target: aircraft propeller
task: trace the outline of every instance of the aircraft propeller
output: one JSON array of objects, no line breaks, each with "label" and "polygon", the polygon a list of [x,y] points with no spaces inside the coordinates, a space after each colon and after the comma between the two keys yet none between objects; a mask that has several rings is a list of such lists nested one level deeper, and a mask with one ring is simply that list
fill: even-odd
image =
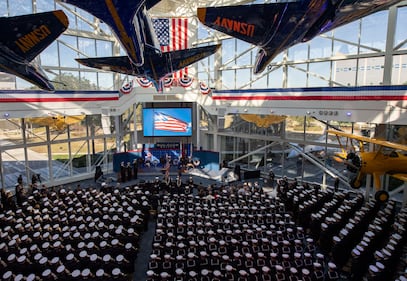
[{"label": "aircraft propeller", "polygon": [[351,187],[357,189],[361,187],[362,185],[362,181],[365,175],[365,174],[360,172],[361,168],[362,162],[361,156],[358,153],[353,151],[348,151],[350,152],[343,152],[335,153],[335,155],[333,158],[336,162],[345,164],[347,170],[355,175],[351,178],[349,184],[350,182]]}]

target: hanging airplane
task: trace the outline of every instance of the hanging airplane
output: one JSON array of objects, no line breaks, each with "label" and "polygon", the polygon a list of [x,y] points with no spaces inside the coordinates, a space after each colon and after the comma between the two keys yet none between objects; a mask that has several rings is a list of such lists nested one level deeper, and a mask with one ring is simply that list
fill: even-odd
[{"label": "hanging airplane", "polygon": [[322,145],[311,144],[307,144],[303,146],[303,147],[296,143],[290,143],[290,147],[294,147],[298,149],[290,149],[288,155],[287,154],[287,159],[291,159],[299,157],[301,155],[300,152],[308,154],[313,154],[318,157],[323,158],[332,154],[336,152],[338,152],[338,148],[326,145],[327,144],[332,144],[332,141],[329,139],[327,139],[325,132],[314,142],[320,142],[321,144]]},{"label": "hanging airplane", "polygon": [[[389,197],[388,193],[381,189],[381,176],[386,174],[406,182],[407,180],[407,145],[404,145],[387,141],[370,138],[333,130],[328,130],[327,133],[336,135],[343,151],[336,154],[337,160],[345,163],[349,171],[357,174],[351,179],[350,183],[351,187],[357,189],[361,187],[364,176],[367,174],[373,175],[374,185],[376,192],[375,198],[381,201],[386,201]],[[341,143],[340,137],[346,137],[347,141],[357,140],[359,143],[358,147],[349,146]],[[378,149],[371,151],[365,151],[364,146],[364,142],[378,145]]]},{"label": "hanging airplane", "polygon": [[231,6],[198,8],[197,13],[199,19],[204,25],[259,47],[254,68],[254,74],[260,74],[274,58],[281,52],[297,43],[306,42],[321,34],[381,10],[384,10],[402,1],[400,0],[295,0],[291,1],[277,1],[277,3],[259,4]]},{"label": "hanging airplane", "polygon": [[55,11],[33,14],[10,17],[0,17],[0,24],[1,28],[0,33],[0,71],[15,75],[35,85],[44,90],[53,91],[54,87],[41,68],[33,60],[47,47],[56,40],[58,36],[66,30],[69,24],[68,17],[60,10]]},{"label": "hanging airplane", "polygon": [[79,123],[84,119],[86,118],[86,115],[69,116],[55,115],[56,116],[37,117],[27,118],[27,121],[40,126],[49,126],[51,130],[56,130],[60,132],[62,132],[66,130],[67,126]]},{"label": "hanging airplane", "polygon": [[95,0],[91,1],[77,0],[62,0],[62,1],[76,6],[88,12],[108,25],[112,30],[126,52],[127,56],[88,58],[77,59],[78,62],[89,67],[130,75],[142,78],[149,78],[154,84],[158,91],[162,90],[163,81],[165,77],[175,71],[180,70],[198,61],[215,53],[220,45],[207,46],[167,52],[162,52],[148,10],[161,0],[113,0],[99,1]]}]

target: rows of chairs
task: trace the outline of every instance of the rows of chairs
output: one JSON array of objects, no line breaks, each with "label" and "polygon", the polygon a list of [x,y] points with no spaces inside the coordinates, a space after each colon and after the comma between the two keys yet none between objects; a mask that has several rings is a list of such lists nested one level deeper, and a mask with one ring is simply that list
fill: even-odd
[{"label": "rows of chairs", "polygon": [[150,259],[147,274],[147,280],[266,280],[338,280],[339,276],[335,263],[318,250],[313,239],[307,236],[303,228],[296,226],[290,214],[286,212],[284,203],[277,198],[273,200],[264,194],[257,193],[246,196],[245,195],[229,194],[220,191],[216,197],[200,197],[191,195],[177,194],[164,197],[157,219],[157,226],[153,242],[153,249]]},{"label": "rows of chairs", "polygon": [[93,189],[61,190],[54,192],[44,190],[35,192],[15,211],[10,211],[0,214],[0,277],[4,280],[128,280],[134,271],[134,263],[138,252],[140,235],[145,229],[146,216],[149,210],[149,193],[137,187],[128,187],[104,192]]},{"label": "rows of chairs", "polygon": [[361,193],[347,192],[317,192],[299,187],[282,194],[282,200],[286,202],[296,221],[307,230],[317,243],[318,247],[325,255],[329,255],[340,269],[347,273],[347,278],[351,280],[361,280],[365,278],[369,280],[394,280],[398,275],[398,270],[402,272],[406,270],[406,265],[399,262],[403,254],[403,248],[406,243],[407,235],[406,227],[407,223],[407,209],[396,210],[396,201],[390,201],[385,205],[373,199],[366,203]]},{"label": "rows of chairs", "polygon": [[[290,188],[280,188],[276,198],[271,198],[261,190],[241,194],[228,187],[212,190],[207,194],[164,193],[156,220],[156,227],[145,280],[191,281],[222,280],[384,280],[389,277],[404,280],[405,276],[402,260],[406,237],[407,209],[397,210],[395,202],[391,201],[385,206],[373,200],[366,202],[359,193],[323,190],[296,185]],[[18,208],[0,214],[0,277],[4,280],[129,280],[132,276],[141,234],[147,229],[147,219],[152,205],[156,207],[158,190],[151,184],[115,189],[48,190],[37,190]]]}]

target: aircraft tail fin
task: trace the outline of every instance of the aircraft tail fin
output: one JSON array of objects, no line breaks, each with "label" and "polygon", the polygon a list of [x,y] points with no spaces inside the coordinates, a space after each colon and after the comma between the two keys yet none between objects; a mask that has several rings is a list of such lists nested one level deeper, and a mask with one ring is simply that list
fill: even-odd
[{"label": "aircraft tail fin", "polygon": [[[85,66],[93,68],[125,74],[138,76],[137,73],[143,73],[143,70],[138,71],[138,68],[133,65],[128,57],[129,56],[119,56],[115,57],[106,57],[84,58],[80,58],[76,59],[79,63]],[[163,83],[164,77],[148,77],[156,88],[158,92],[161,92],[163,88]]]},{"label": "aircraft tail fin", "polygon": [[166,57],[166,61],[168,62],[169,66],[169,71],[165,76],[156,78],[153,83],[159,93],[163,90],[163,85],[165,77],[170,73],[175,72],[184,68],[194,63],[215,53],[219,49],[221,45],[219,43],[218,45],[214,45],[187,49],[174,51],[163,53]]},{"label": "aircraft tail fin", "polygon": [[273,59],[277,54],[276,53],[272,53],[272,55],[269,55],[266,50],[262,49],[259,49],[255,60],[255,64],[253,69],[253,73],[256,74],[263,72],[267,66]]},{"label": "aircraft tail fin", "polygon": [[220,47],[220,45],[210,45],[212,46],[207,46],[175,51],[164,53],[162,54],[168,56],[168,60],[171,64],[171,70],[174,72],[182,69],[194,63],[215,53]]},{"label": "aircraft tail fin", "polygon": [[68,18],[62,10],[56,10],[56,11],[33,14],[12,17],[0,18],[0,23],[3,28],[1,32],[3,44],[22,58],[28,61],[32,61],[37,56],[57,38],[62,33],[66,30],[69,24]]}]

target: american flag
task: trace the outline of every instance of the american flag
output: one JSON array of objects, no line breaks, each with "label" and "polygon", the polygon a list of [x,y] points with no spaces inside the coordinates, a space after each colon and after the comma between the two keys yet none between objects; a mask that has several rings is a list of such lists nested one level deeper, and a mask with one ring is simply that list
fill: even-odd
[{"label": "american flag", "polygon": [[161,112],[155,112],[154,115],[154,129],[157,130],[163,130],[175,132],[187,132],[188,127],[188,123]]},{"label": "american flag", "polygon": [[[161,48],[162,52],[167,52],[186,49],[188,48],[188,18],[158,18],[153,20],[153,25],[159,41]],[[184,74],[188,74],[188,68],[185,68],[172,74],[174,79],[180,78],[184,76]]]}]

